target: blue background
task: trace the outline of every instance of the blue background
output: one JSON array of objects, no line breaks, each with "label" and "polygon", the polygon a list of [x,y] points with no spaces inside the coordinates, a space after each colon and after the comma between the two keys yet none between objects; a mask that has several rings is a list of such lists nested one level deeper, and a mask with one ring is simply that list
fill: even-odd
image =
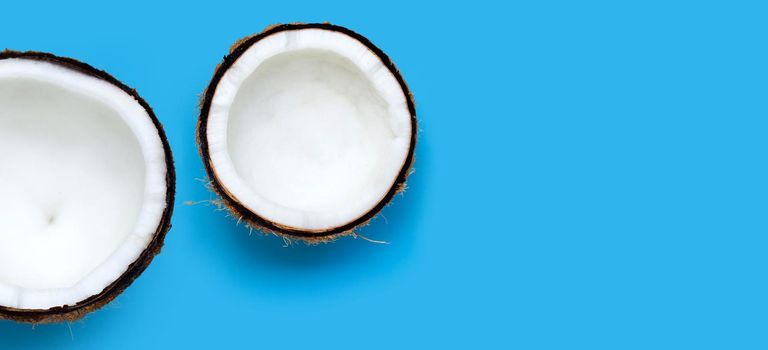
[{"label": "blue background", "polygon": [[[176,160],[179,187],[173,225],[163,251],[144,274],[112,304],[77,323],[33,327],[0,321],[0,348],[114,349],[247,347],[364,348],[696,348],[768,348],[768,290],[766,282],[768,230],[768,87],[765,6],[739,2],[549,2],[495,4],[476,1],[457,4],[385,1],[379,3],[304,1],[178,3],[133,1],[119,3],[3,3],[0,46],[21,50],[42,50],[77,58],[106,70],[133,87],[151,104],[167,130]],[[415,94],[421,126],[415,173],[409,181],[410,190],[361,233],[392,244],[378,245],[350,238],[329,245],[283,247],[282,239],[253,234],[210,206],[183,204],[209,198],[194,140],[198,98],[231,43],[272,23],[330,21],[363,33],[393,58]]]}]

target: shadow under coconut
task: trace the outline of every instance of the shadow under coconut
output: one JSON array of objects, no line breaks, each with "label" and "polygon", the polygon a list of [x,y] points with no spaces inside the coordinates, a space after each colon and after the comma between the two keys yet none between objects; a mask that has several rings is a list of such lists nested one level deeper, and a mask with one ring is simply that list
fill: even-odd
[{"label": "shadow under coconut", "polygon": [[236,264],[238,272],[232,272],[231,278],[242,278],[241,271],[247,271],[263,282],[258,287],[260,292],[272,291],[284,295],[287,291],[301,294],[310,289],[314,292],[344,287],[339,283],[354,284],[369,278],[380,278],[382,274],[391,273],[406,263],[413,250],[423,212],[427,189],[424,177],[429,167],[428,145],[421,138],[417,147],[416,171],[408,178],[408,187],[404,194],[396,195],[393,199],[368,226],[355,230],[361,235],[372,240],[384,241],[388,244],[373,243],[361,237],[345,236],[332,242],[309,246],[299,240],[289,244],[281,238],[250,229],[243,224],[237,225],[235,220],[221,213],[215,223],[222,228],[220,238],[227,242],[222,243],[231,253],[231,264]]},{"label": "shadow under coconut", "polygon": [[44,348],[55,348],[59,345],[65,344],[73,339],[66,323],[62,324],[41,325],[35,326],[28,324],[22,324],[11,321],[4,320],[0,322],[0,339],[4,348],[15,349]]},{"label": "shadow under coconut", "polygon": [[63,348],[71,346],[83,339],[92,337],[99,334],[110,334],[118,324],[117,319],[125,316],[115,312],[109,312],[108,310],[119,308],[119,298],[115,301],[77,321],[35,325],[4,320],[0,320],[0,349],[36,349]]}]

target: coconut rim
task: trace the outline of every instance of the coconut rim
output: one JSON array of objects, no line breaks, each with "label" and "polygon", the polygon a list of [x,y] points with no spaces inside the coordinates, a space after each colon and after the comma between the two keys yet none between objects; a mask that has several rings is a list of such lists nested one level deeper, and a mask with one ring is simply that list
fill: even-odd
[{"label": "coconut rim", "polygon": [[44,323],[76,320],[102,307],[111,301],[124,291],[147,267],[162,248],[166,235],[170,228],[175,198],[175,169],[171,149],[162,125],[147,102],[133,89],[123,83],[105,71],[97,69],[88,64],[69,57],[58,56],[47,52],[31,51],[15,51],[6,49],[0,53],[0,60],[18,58],[45,62],[63,67],[112,84],[132,97],[148,114],[156,130],[162,144],[166,166],[166,205],[152,239],[136,260],[127,266],[125,271],[114,281],[108,285],[99,293],[82,300],[72,305],[57,306],[47,309],[22,309],[4,306],[0,305],[0,317],[21,322],[36,323]]},{"label": "coconut rim", "polygon": [[[290,23],[270,26],[261,32],[236,41],[232,46],[229,52],[217,66],[213,76],[202,96],[197,129],[198,148],[212,188],[222,199],[227,208],[242,219],[268,232],[291,237],[311,242],[332,240],[334,237],[351,233],[357,227],[363,226],[376,216],[393,199],[394,195],[404,190],[405,184],[413,164],[418,130],[418,125],[413,97],[411,92],[399,71],[388,56],[365,37],[347,28],[329,23]],[[210,107],[218,85],[225,73],[230,69],[237,59],[255,44],[268,36],[281,32],[304,29],[318,29],[327,30],[343,34],[361,43],[377,57],[397,81],[405,97],[410,118],[411,132],[408,151],[402,166],[391,187],[378,203],[359,217],[340,226],[324,230],[313,230],[299,229],[274,222],[263,217],[245,207],[221,182],[217,176],[210,156],[207,132]]]}]

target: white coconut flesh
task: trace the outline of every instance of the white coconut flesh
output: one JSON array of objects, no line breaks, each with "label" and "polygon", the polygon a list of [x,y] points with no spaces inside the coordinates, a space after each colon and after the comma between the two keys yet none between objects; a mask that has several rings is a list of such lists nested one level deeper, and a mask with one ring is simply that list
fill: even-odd
[{"label": "white coconut flesh", "polygon": [[217,179],[228,194],[253,213],[280,226],[306,231],[323,231],[342,226],[359,218],[375,207],[392,188],[408,156],[412,129],[407,97],[397,79],[376,54],[358,40],[340,32],[322,29],[297,29],[271,34],[249,47],[223,75],[215,89],[208,117],[207,134],[211,165]]},{"label": "white coconut flesh", "polygon": [[120,277],[148,246],[157,230],[166,206],[166,165],[162,141],[146,110],[131,96],[116,86],[105,81],[56,64],[22,58],[0,59],[0,223],[0,306],[19,309],[44,310],[54,307],[75,304],[101,292]]}]

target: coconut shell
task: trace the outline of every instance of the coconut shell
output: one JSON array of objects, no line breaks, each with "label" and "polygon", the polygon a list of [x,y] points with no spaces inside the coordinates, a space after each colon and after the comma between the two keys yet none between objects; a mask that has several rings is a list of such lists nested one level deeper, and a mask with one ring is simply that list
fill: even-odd
[{"label": "coconut shell", "polygon": [[[391,201],[395,194],[402,192],[413,165],[418,128],[413,96],[398,69],[386,54],[365,37],[347,28],[327,23],[292,23],[268,26],[264,31],[238,40],[231,46],[229,54],[217,65],[212,79],[203,94],[200,105],[200,114],[197,126],[197,140],[201,157],[210,182],[210,187],[221,199],[223,204],[238,221],[243,221],[250,227],[288,239],[297,239],[309,243],[318,243],[330,241],[345,235],[354,235],[355,229],[366,225]],[[208,150],[207,125],[209,111],[216,88],[224,74],[246,50],[256,43],[270,35],[281,32],[302,29],[322,29],[342,33],[360,42],[378,57],[396,79],[407,99],[412,131],[409,150],[404,163],[393,184],[381,201],[367,212],[356,219],[341,226],[322,231],[309,231],[282,225],[264,218],[246,208],[235,196],[228,192],[216,175]]]},{"label": "coconut shell", "polygon": [[116,280],[106,287],[98,294],[90,297],[73,305],[68,305],[42,310],[19,309],[0,306],[0,319],[10,319],[18,322],[35,323],[47,323],[78,320],[91,312],[99,309],[113,300],[129,286],[147,267],[162,248],[166,234],[170,228],[175,196],[175,170],[171,150],[164,130],[160,122],[146,101],[139,96],[135,89],[130,88],[106,72],[95,68],[87,64],[71,58],[56,56],[49,53],[29,51],[23,52],[5,50],[0,53],[0,60],[15,58],[42,61],[65,67],[107,82],[118,87],[134,98],[147,112],[157,130],[163,146],[167,168],[166,179],[166,187],[167,191],[166,206],[162,214],[161,220],[149,244],[136,261],[129,265],[126,271]]}]

